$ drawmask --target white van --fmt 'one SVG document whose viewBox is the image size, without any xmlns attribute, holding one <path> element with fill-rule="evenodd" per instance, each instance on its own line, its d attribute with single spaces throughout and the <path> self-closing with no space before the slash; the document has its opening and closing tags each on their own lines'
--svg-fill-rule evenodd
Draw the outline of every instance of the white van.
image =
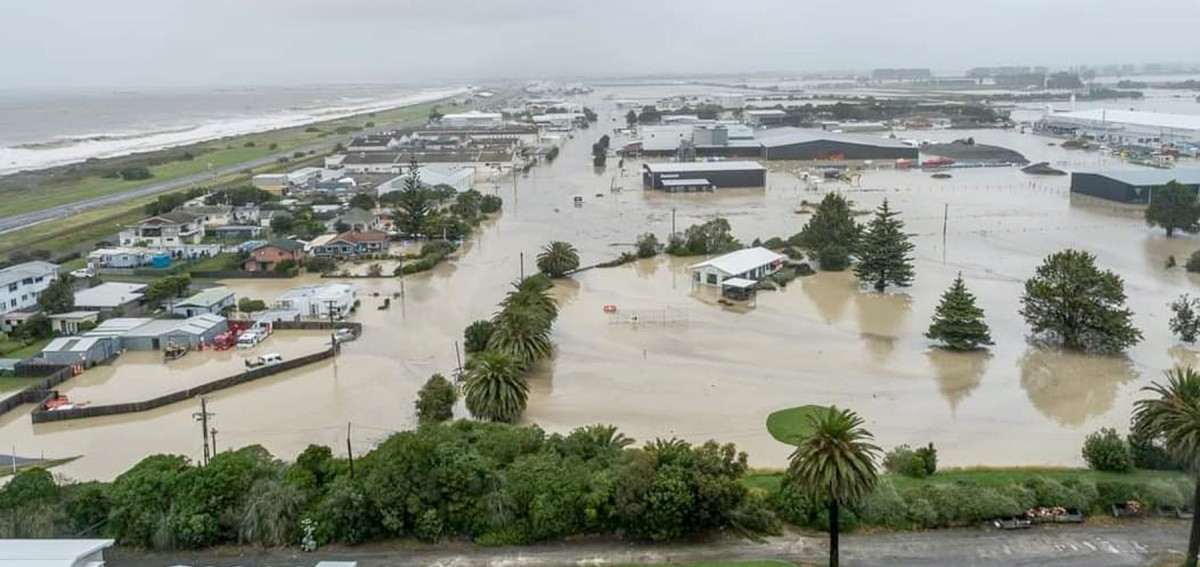
<svg viewBox="0 0 1200 567">
<path fill-rule="evenodd" d="M 274 364 L 281 363 L 283 359 L 280 353 L 268 353 L 251 359 L 247 359 L 245 363 L 248 368 L 252 368 Z"/>
<path fill-rule="evenodd" d="M 261 343 L 263 337 L 256 331 L 250 330 L 244 332 L 238 337 L 237 346 L 240 349 L 249 349 L 255 347 L 260 341 Z"/>
</svg>

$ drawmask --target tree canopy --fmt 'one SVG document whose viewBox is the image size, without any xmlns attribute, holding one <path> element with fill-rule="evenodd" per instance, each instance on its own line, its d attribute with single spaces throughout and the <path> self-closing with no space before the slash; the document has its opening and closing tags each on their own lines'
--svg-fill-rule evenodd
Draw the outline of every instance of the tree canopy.
<svg viewBox="0 0 1200 567">
<path fill-rule="evenodd" d="M 1197 191 L 1176 181 L 1170 181 L 1163 187 L 1152 190 L 1149 205 L 1145 211 L 1146 222 L 1150 225 L 1164 228 L 1168 237 L 1172 236 L 1176 230 L 1192 233 L 1200 229 L 1200 203 L 1197 199 Z"/>
<path fill-rule="evenodd" d="M 1100 352 L 1118 352 L 1141 341 L 1142 334 L 1132 323 L 1133 312 L 1125 307 L 1126 296 L 1122 279 L 1113 272 L 1098 269 L 1095 264 L 1095 256 L 1085 251 L 1069 249 L 1049 255 L 1037 269 L 1034 276 L 1025 282 L 1020 311 L 1034 334 L 1061 344 L 1064 348 Z"/>
<path fill-rule="evenodd" d="M 537 266 L 541 272 L 552 278 L 558 278 L 579 267 L 580 261 L 578 250 L 568 242 L 562 241 L 553 241 L 544 247 L 537 257 Z"/>
<path fill-rule="evenodd" d="M 855 272 L 860 280 L 870 283 L 875 290 L 881 292 L 889 285 L 909 286 L 913 278 L 913 269 L 911 253 L 914 247 L 903 230 L 905 224 L 897 217 L 898 213 L 890 208 L 887 200 L 885 199 L 868 225 L 865 234 L 857 248 L 858 262 L 855 267 Z"/>
<path fill-rule="evenodd" d="M 74 278 L 64 274 L 52 281 L 44 291 L 38 296 L 37 301 L 39 308 L 48 315 L 70 312 L 74 309 Z"/>
<path fill-rule="evenodd" d="M 817 207 L 816 211 L 800 231 L 790 239 L 791 243 L 820 257 L 823 251 L 831 247 L 840 247 L 849 254 L 853 254 L 861 238 L 862 228 L 853 217 L 853 202 L 847 199 L 839 193 L 827 193 Z"/>
<path fill-rule="evenodd" d="M 976 305 L 975 296 L 968 290 L 960 273 L 949 288 L 943 295 L 925 337 L 939 341 L 949 350 L 973 350 L 993 344 L 983 310 Z"/>
</svg>

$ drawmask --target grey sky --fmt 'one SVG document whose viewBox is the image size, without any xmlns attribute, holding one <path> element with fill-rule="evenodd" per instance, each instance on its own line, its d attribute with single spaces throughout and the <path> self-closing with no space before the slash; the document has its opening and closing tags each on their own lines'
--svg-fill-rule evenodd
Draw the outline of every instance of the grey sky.
<svg viewBox="0 0 1200 567">
<path fill-rule="evenodd" d="M 794 72 L 898 66 L 959 70 L 975 65 L 1195 61 L 1194 25 L 1200 20 L 1200 3 L 1195 0 L 1005 0 L 853 0 L 823 1 L 795 0 L 0 0 L 0 86 L 24 88 L 47 86 L 147 86 L 446 81 L 503 77 L 624 75 L 663 73 Z"/>
</svg>

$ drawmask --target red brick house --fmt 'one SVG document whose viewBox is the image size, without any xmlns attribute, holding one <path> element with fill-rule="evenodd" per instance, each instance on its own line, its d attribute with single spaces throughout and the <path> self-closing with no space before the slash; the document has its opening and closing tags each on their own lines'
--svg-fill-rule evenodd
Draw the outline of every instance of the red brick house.
<svg viewBox="0 0 1200 567">
<path fill-rule="evenodd" d="M 285 260 L 292 260 L 296 266 L 303 266 L 306 256 L 304 248 L 304 243 L 286 239 L 271 240 L 270 242 L 253 250 L 250 257 L 243 263 L 243 269 L 247 271 L 273 271 L 279 263 Z"/>
</svg>

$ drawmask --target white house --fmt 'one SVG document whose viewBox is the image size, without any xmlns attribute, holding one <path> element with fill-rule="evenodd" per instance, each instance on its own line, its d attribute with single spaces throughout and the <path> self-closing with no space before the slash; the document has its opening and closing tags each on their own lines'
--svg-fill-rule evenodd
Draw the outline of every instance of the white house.
<svg viewBox="0 0 1200 567">
<path fill-rule="evenodd" d="M 76 292 L 75 297 L 75 309 L 83 311 L 97 311 L 107 313 L 115 312 L 119 310 L 128 316 L 144 310 L 146 285 L 120 282 L 106 282 L 96 286 Z"/>
<path fill-rule="evenodd" d="M 488 126 L 499 125 L 503 123 L 503 115 L 500 113 L 486 113 L 478 111 L 471 111 L 466 113 L 448 114 L 443 115 L 439 123 L 446 126 L 456 126 L 460 127 L 475 126 Z"/>
<path fill-rule="evenodd" d="M 39 295 L 44 291 L 58 275 L 58 265 L 41 261 L 32 261 L 5 268 L 0 271 L 0 315 L 35 306 Z"/>
<path fill-rule="evenodd" d="M 112 268 L 134 268 L 149 265 L 154 254 L 146 249 L 123 247 L 98 249 L 88 254 L 88 264 L 93 267 Z"/>
<path fill-rule="evenodd" d="M 332 317 L 339 318 L 348 315 L 356 300 L 356 290 L 354 286 L 347 284 L 329 284 L 327 285 L 311 285 L 294 288 L 280 296 L 274 301 L 273 308 L 280 310 L 298 311 L 302 316 L 325 319 Z"/>
<path fill-rule="evenodd" d="M 731 279 L 758 281 L 778 271 L 785 264 L 786 256 L 761 247 L 755 247 L 736 251 L 696 264 L 689 266 L 693 282 L 698 284 L 718 286 Z"/>
<path fill-rule="evenodd" d="M 205 237 L 204 216 L 190 213 L 183 210 L 178 210 L 150 217 L 127 229 L 120 232 L 120 245 L 124 247 L 135 246 L 144 246 L 148 248 L 173 249 L 188 244 L 199 244 Z"/>
</svg>

